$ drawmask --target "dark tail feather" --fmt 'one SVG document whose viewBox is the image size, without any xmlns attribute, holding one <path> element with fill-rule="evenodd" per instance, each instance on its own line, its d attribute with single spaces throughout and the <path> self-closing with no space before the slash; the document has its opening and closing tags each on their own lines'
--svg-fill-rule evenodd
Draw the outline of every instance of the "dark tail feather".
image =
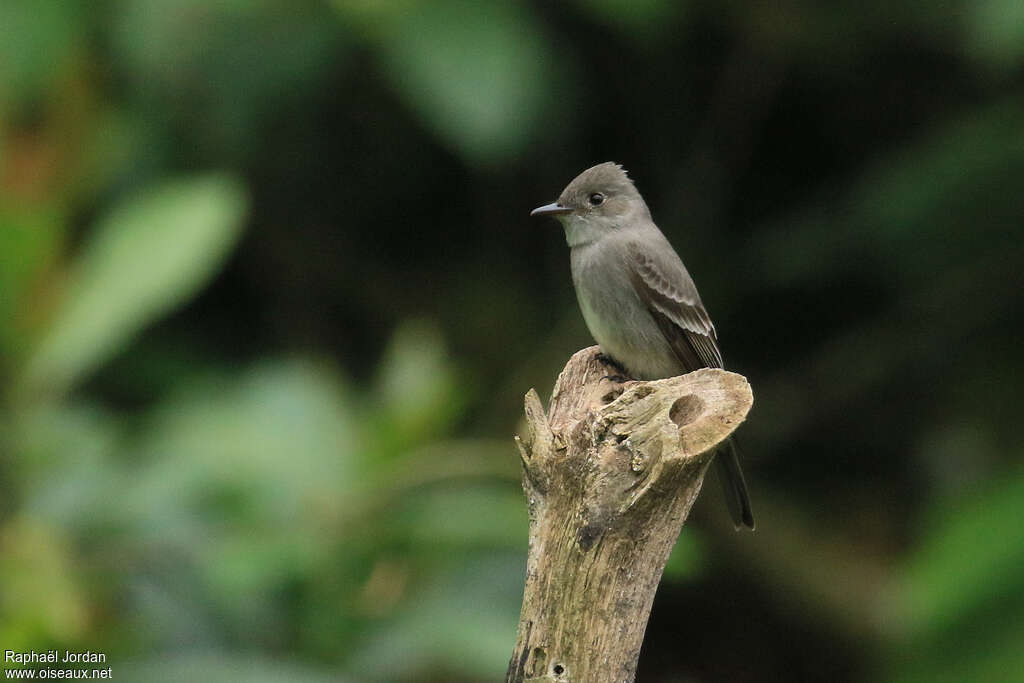
<svg viewBox="0 0 1024 683">
<path fill-rule="evenodd" d="M 738 530 L 743 525 L 753 530 L 755 526 L 748 493 L 733 439 L 729 438 L 722 449 L 716 456 L 719 478 L 722 485 L 726 503 L 734 524 Z"/>
</svg>

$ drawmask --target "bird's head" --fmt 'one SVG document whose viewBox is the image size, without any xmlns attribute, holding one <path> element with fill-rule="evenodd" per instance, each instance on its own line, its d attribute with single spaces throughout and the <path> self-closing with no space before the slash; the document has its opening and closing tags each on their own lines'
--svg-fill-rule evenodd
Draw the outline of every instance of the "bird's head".
<svg viewBox="0 0 1024 683">
<path fill-rule="evenodd" d="M 650 215 L 645 202 L 622 167 L 614 162 L 604 162 L 582 172 L 566 186 L 556 202 L 536 208 L 531 212 L 531 216 L 553 216 L 562 223 L 570 246 L 577 246 L 588 243 L 636 221 L 650 221 Z"/>
</svg>

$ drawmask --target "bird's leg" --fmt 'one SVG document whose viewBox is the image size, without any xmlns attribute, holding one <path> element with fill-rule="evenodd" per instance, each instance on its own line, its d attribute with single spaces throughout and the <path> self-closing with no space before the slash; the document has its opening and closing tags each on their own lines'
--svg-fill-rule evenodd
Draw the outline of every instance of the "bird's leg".
<svg viewBox="0 0 1024 683">
<path fill-rule="evenodd" d="M 632 380 L 628 375 L 627 370 L 618 362 L 611 357 L 602 352 L 597 354 L 597 359 L 607 366 L 611 366 L 611 369 L 617 371 L 616 374 L 608 374 L 602 378 L 617 384 L 623 384 Z"/>
<path fill-rule="evenodd" d="M 607 367 L 612 373 L 604 376 L 601 381 L 607 381 L 613 384 L 611 388 L 602 398 L 603 402 L 607 405 L 623 394 L 633 380 L 628 375 L 628 371 L 618 362 L 609 356 L 603 353 L 599 353 L 596 358 Z"/>
</svg>

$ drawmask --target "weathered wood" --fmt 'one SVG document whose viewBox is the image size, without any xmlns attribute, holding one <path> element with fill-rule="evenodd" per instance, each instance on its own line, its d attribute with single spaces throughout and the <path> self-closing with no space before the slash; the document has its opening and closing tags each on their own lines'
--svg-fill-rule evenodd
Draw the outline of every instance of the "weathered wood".
<svg viewBox="0 0 1024 683">
<path fill-rule="evenodd" d="M 749 385 L 743 376 L 717 369 L 704 369 L 671 379 L 619 384 L 609 378 L 619 372 L 603 360 L 596 346 L 575 353 L 557 379 L 547 416 L 534 389 L 525 397 L 526 429 L 516 440 L 521 454 L 530 521 L 527 573 L 517 644 L 506 677 L 507 682 L 618 683 L 633 681 L 648 616 L 664 566 L 699 490 L 715 449 L 744 419 L 753 401 Z"/>
</svg>

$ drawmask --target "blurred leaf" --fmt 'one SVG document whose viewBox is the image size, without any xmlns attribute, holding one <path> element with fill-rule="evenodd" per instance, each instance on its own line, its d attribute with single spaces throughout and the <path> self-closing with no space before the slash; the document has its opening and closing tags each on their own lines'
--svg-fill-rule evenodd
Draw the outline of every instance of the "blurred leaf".
<svg viewBox="0 0 1024 683">
<path fill-rule="evenodd" d="M 88 403 L 47 402 L 20 413 L 16 422 L 16 448 L 19 456 L 14 465 L 21 488 L 25 509 L 34 515 L 69 532 L 80 530 L 78 525 L 89 519 L 97 503 L 109 506 L 108 492 L 120 486 L 121 471 L 114 457 L 122 437 L 123 425 L 113 414 Z"/>
<path fill-rule="evenodd" d="M 408 504 L 411 514 L 409 529 L 411 539 L 425 546 L 459 549 L 474 546 L 510 547 L 525 552 L 528 530 L 527 506 L 519 486 L 485 486 L 465 483 L 426 492 L 410 500 Z"/>
<path fill-rule="evenodd" d="M 25 352 L 28 337 L 34 322 L 27 297 L 47 268 L 53 265 L 61 238 L 64 221 L 63 212 L 54 207 L 17 208 L 0 205 L 0 364 L 5 364 Z M 0 365 L 0 372 L 10 369 Z"/>
<path fill-rule="evenodd" d="M 245 193 L 236 181 L 227 176 L 211 175 L 188 180 L 167 182 L 122 204 L 100 221 L 71 271 L 65 299 L 25 371 L 24 382 L 28 390 L 64 391 L 115 353 L 146 325 L 187 300 L 215 274 L 239 237 L 246 204 Z"/>
<path fill-rule="evenodd" d="M 344 59 L 345 33 L 336 28 L 330 8 L 319 3 L 241 2 L 234 0 L 132 0 L 113 16 L 113 47 L 136 87 L 133 92 L 149 115 L 149 123 L 172 120 L 187 127 L 202 151 L 223 158 L 256 157 L 265 147 L 251 143 L 267 134 L 267 120 L 304 107 L 308 97 L 320 94 L 325 87 L 324 76 L 335 73 Z"/>
<path fill-rule="evenodd" d="M 4 648 L 18 650 L 29 649 L 39 642 L 62 642 L 80 638 L 88 626 L 87 605 L 76 580 L 74 559 L 71 555 L 71 545 L 56 529 L 29 517 L 22 516 L 9 519 L 6 525 L 0 527 L 0 585 L 4 586 L 0 598 L 0 639 Z"/>
<path fill-rule="evenodd" d="M 675 19 L 682 13 L 686 11 L 688 3 L 675 0 L 576 0 L 575 3 L 581 12 L 590 15 L 618 32 L 645 40 L 660 32 L 680 29 Z"/>
<path fill-rule="evenodd" d="M 921 546 L 912 556 L 901 585 L 904 598 L 899 611 L 899 622 L 905 629 L 905 635 L 895 643 L 898 650 L 892 657 L 893 679 L 911 681 L 1024 680 L 1024 598 L 1024 531 L 1019 514 L 1024 505 L 1024 473 L 1018 471 L 1004 481 L 973 492 L 960 501 L 939 500 L 935 504 L 935 513 L 926 530 Z"/>
<path fill-rule="evenodd" d="M 77 167 L 74 177 L 69 179 L 71 197 L 92 200 L 97 196 L 107 196 L 116 186 L 139 187 L 151 178 L 158 179 L 160 172 L 156 160 L 166 152 L 167 142 L 159 137 L 162 132 L 136 113 L 121 107 L 113 106 L 96 113 L 91 119 L 89 127 L 76 156 Z"/>
<path fill-rule="evenodd" d="M 264 643 L 274 640 L 274 626 L 281 618 L 280 587 L 311 573 L 331 549 L 325 540 L 357 479 L 354 456 L 360 449 L 343 386 L 330 372 L 307 361 L 268 363 L 229 381 L 196 383 L 162 406 L 155 415 L 138 449 L 143 461 L 137 469 L 129 470 L 117 504 L 121 525 L 141 547 L 160 548 L 158 566 L 176 574 L 187 573 L 197 580 L 188 592 L 199 597 L 193 609 L 212 609 L 219 627 Z"/>
<path fill-rule="evenodd" d="M 444 431 L 463 410 L 468 398 L 447 353 L 440 332 L 434 324 L 422 320 L 405 323 L 397 329 L 381 361 L 375 389 L 376 398 L 382 410 L 376 417 L 375 437 L 385 443 L 390 442 L 392 451 L 419 444 L 442 435 Z"/>
<path fill-rule="evenodd" d="M 997 606 L 1006 595 L 1024 595 L 1024 525 L 1019 523 L 1019 511 L 1024 509 L 1024 474 L 1019 473 L 987 491 L 977 491 L 959 504 L 943 501 L 937 503 L 938 512 L 927 527 L 921 546 L 915 553 L 907 571 L 906 579 L 910 603 L 906 609 L 909 632 L 942 631 L 974 610 Z"/>
<path fill-rule="evenodd" d="M 244 547 L 263 554 L 277 544 L 294 559 L 316 547 L 316 539 L 325 522 L 336 519 L 348 488 L 355 484 L 353 456 L 360 449 L 342 387 L 330 373 L 307 362 L 266 363 L 237 379 L 217 383 L 199 382 L 158 409 L 139 449 L 143 460 L 120 499 L 126 521 L 147 537 L 178 537 L 184 542 L 204 524 L 233 520 L 233 524 L 220 529 L 219 542 L 195 549 L 202 557 L 208 550 L 212 561 L 222 556 L 227 566 L 238 567 L 233 560 Z M 275 575 L 280 563 L 256 564 Z M 260 537 L 268 546 L 247 545 L 248 539 Z"/>
<path fill-rule="evenodd" d="M 763 230 L 751 244 L 751 258 L 781 284 L 814 278 L 827 279 L 836 268 L 847 268 L 852 258 L 874 257 L 892 270 L 873 268 L 873 277 L 895 276 L 931 282 L 944 268 L 997 245 L 1017 246 L 1021 235 L 1020 211 L 1016 193 L 1024 179 L 1024 104 L 1018 97 L 1008 97 L 995 104 L 974 110 L 955 122 L 944 122 L 914 143 L 891 154 L 862 176 L 845 200 L 818 207 L 772 231 Z"/>
<path fill-rule="evenodd" d="M 974 57 L 992 68 L 1009 70 L 1020 64 L 1024 54 L 1024 4 L 1018 0 L 975 0 L 967 5 L 967 47 Z"/>
<path fill-rule="evenodd" d="M 328 542 L 358 477 L 354 469 L 359 446 L 349 400 L 340 382 L 322 367 L 303 360 L 263 364 L 235 378 L 186 381 L 181 389 L 146 416 L 130 440 L 107 415 L 83 406 L 47 403 L 21 416 L 18 445 L 23 457 L 17 468 L 25 487 L 23 507 L 82 543 L 76 561 L 103 575 L 116 603 L 129 605 L 123 616 L 131 631 L 155 642 L 201 642 L 212 645 L 217 633 L 245 633 L 249 642 L 272 643 L 277 637 L 274 627 L 282 618 L 282 587 L 309 575 L 325 562 L 333 546 Z"/>
<path fill-rule="evenodd" d="M 554 71 L 548 67 L 556 61 L 533 14 L 520 3 L 453 0 L 383 3 L 383 9 L 368 11 L 364 1 L 336 0 L 335 4 L 346 19 L 361 26 L 380 49 L 383 68 L 396 89 L 435 132 L 471 162 L 481 164 L 509 159 L 537 134 L 545 108 L 555 97 Z"/>
<path fill-rule="evenodd" d="M 484 680 L 498 680 L 504 672 L 509 654 L 514 643 L 525 570 L 520 555 L 481 557 L 463 555 L 431 585 L 421 590 L 410 605 L 391 623 L 377 630 L 355 648 L 351 669 L 375 680 L 420 680 L 434 672 L 445 672 L 444 680 L 472 677 Z"/>
<path fill-rule="evenodd" d="M 7 105 L 39 97 L 67 64 L 66 60 L 76 47 L 76 27 L 81 20 L 82 4 L 60 0 L 6 0 L 0 4 L 0 116 Z"/>
</svg>

